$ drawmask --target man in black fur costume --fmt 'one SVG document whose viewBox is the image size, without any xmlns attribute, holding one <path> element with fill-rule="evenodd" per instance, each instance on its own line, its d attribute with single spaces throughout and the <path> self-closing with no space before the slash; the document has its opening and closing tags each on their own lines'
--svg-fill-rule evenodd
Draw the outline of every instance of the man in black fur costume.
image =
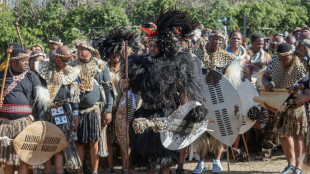
<svg viewBox="0 0 310 174">
<path fill-rule="evenodd" d="M 122 162 L 122 173 L 126 173 L 127 169 L 127 154 L 126 149 L 127 145 L 126 138 L 126 126 L 127 122 L 126 117 L 126 106 L 122 104 L 125 96 L 122 87 L 122 74 L 121 70 L 123 62 L 121 61 L 125 59 L 125 40 L 129 41 L 128 42 L 128 55 L 133 54 L 132 48 L 138 45 L 136 41 L 137 36 L 133 33 L 125 30 L 121 28 L 116 28 L 111 30 L 104 39 L 99 38 L 98 46 L 98 50 L 102 58 L 108 62 L 107 67 L 109 68 L 109 72 L 113 86 L 113 96 L 114 100 L 112 110 L 112 119 L 111 123 L 107 127 L 107 135 L 108 155 L 107 159 L 108 165 L 108 169 L 105 170 L 110 173 L 113 173 L 114 169 L 113 168 L 114 144 L 119 143 Z M 129 102 L 133 101 L 133 97 L 131 100 L 129 98 Z M 136 102 L 134 105 L 137 106 Z"/>
<path fill-rule="evenodd" d="M 130 81 L 127 79 L 123 80 L 123 88 L 131 88 L 134 93 L 140 93 L 143 101 L 142 106 L 134 114 L 133 118 L 142 118 L 153 119 L 156 117 L 168 117 L 178 106 L 175 97 L 178 93 L 180 103 L 184 104 L 190 101 L 194 101 L 203 102 L 202 87 L 199 85 L 201 81 L 195 61 L 188 52 L 177 52 L 178 48 L 174 39 L 175 37 L 172 31 L 173 27 L 179 27 L 180 35 L 182 37 L 188 34 L 194 29 L 192 21 L 188 18 L 186 13 L 173 10 L 169 10 L 161 15 L 157 21 L 157 31 L 153 32 L 149 38 L 148 42 L 149 46 L 149 55 L 147 58 L 135 55 L 129 57 L 129 77 Z M 155 133 L 151 128 L 147 129 L 143 134 L 136 134 L 133 130 L 131 125 L 130 130 L 130 140 L 133 160 L 138 167 L 147 168 L 149 174 L 152 174 L 159 170 L 164 174 L 169 173 L 170 167 L 174 166 L 178 161 L 178 156 L 177 151 L 172 151 L 164 148 L 161 142 L 159 133 Z"/>
</svg>

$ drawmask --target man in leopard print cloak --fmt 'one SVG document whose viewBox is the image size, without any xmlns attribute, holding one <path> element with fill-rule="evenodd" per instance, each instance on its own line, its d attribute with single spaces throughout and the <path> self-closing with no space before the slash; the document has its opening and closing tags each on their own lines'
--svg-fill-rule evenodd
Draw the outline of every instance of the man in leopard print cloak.
<svg viewBox="0 0 310 174">
<path fill-rule="evenodd" d="M 106 138 L 104 128 L 101 134 L 101 126 L 106 125 L 110 123 L 112 118 L 111 111 L 112 113 L 113 99 L 111 89 L 112 89 L 112 85 L 108 67 L 106 65 L 107 63 L 103 61 L 92 56 L 95 50 L 89 41 L 82 40 L 78 40 L 76 43 L 77 51 L 78 55 L 78 59 L 72 62 L 72 67 L 78 67 L 81 72 L 78 77 L 79 78 L 81 93 L 80 97 L 79 112 L 79 125 L 77 131 L 78 140 L 77 141 L 77 147 L 79 155 L 82 162 L 84 159 L 84 145 L 89 143 L 90 147 L 90 155 L 91 159 L 92 173 L 97 173 L 99 162 L 99 156 L 106 156 L 107 147 L 106 146 Z M 99 107 L 99 103 L 104 101 L 105 107 L 105 111 L 101 120 L 101 110 Z M 83 172 L 82 166 L 79 170 L 79 174 Z"/>
<path fill-rule="evenodd" d="M 80 72 L 78 68 L 74 68 L 68 65 L 68 64 L 72 57 L 70 49 L 66 46 L 63 45 L 58 47 L 52 57 L 50 57 L 50 61 L 35 61 L 35 70 L 47 84 L 49 100 L 48 107 L 45 112 L 45 121 L 47 121 L 58 126 L 63 132 L 66 137 L 68 143 L 68 147 L 61 152 L 57 153 L 54 157 L 56 170 L 57 173 L 64 173 L 64 162 L 65 164 L 65 168 L 70 169 L 76 169 L 81 168 L 82 164 L 78 155 L 74 140 L 76 136 L 75 131 L 78 125 L 78 114 L 79 92 L 79 88 L 76 79 L 79 73 Z M 44 163 L 44 168 L 43 173 L 46 174 L 51 172 L 51 159 Z"/>
<path fill-rule="evenodd" d="M 284 169 L 283 173 L 286 174 L 293 172 L 297 174 L 302 174 L 301 170 L 303 162 L 303 153 L 305 153 L 305 141 L 304 136 L 307 130 L 307 123 L 305 110 L 304 106 L 296 108 L 289 108 L 284 112 L 280 113 L 274 108 L 267 106 L 268 110 L 278 114 L 273 130 L 282 135 L 281 143 L 288 162 L 288 166 Z M 308 73 L 308 68 L 305 62 L 293 54 L 294 50 L 290 44 L 286 43 L 281 43 L 277 49 L 277 57 L 271 60 L 263 77 L 263 84 L 266 90 L 270 91 L 274 88 L 287 89 L 294 85 L 299 84 L 306 84 L 309 78 Z M 270 82 L 272 81 L 274 85 Z"/>
</svg>

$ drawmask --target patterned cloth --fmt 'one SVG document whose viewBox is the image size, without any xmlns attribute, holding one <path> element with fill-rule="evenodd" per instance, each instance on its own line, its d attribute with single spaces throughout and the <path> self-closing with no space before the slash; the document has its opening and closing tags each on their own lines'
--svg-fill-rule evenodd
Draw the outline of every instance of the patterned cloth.
<svg viewBox="0 0 310 174">
<path fill-rule="evenodd" d="M 23 113 L 32 114 L 32 105 L 27 105 L 11 104 L 3 104 L 2 109 L 1 107 L 0 112 L 7 113 Z"/>
<path fill-rule="evenodd" d="M 116 72 L 114 72 L 110 70 L 110 74 L 111 80 L 113 84 L 113 89 L 114 101 L 112 109 L 112 119 L 111 123 L 107 126 L 107 139 L 108 143 L 116 143 L 115 126 L 115 121 L 117 109 L 119 105 L 121 97 L 123 96 L 123 92 L 121 88 L 121 80 L 122 80 L 121 76 L 120 71 Z M 111 69 L 114 69 L 110 67 L 108 67 Z"/>
<path fill-rule="evenodd" d="M 13 139 L 23 130 L 29 125 L 33 122 L 33 118 L 30 114 L 29 116 L 14 120 L 11 120 L 0 118 L 0 137 L 7 137 L 11 139 Z M 0 166 L 1 168 L 1 164 L 14 165 L 20 166 L 20 161 L 14 149 L 12 141 L 9 146 L 5 146 L 5 143 L 0 140 Z"/>
</svg>

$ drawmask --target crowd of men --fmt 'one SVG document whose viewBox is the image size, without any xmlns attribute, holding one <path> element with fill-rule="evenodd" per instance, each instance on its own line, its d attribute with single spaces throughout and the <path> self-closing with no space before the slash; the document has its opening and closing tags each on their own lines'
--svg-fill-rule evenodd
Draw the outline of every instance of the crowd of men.
<svg viewBox="0 0 310 174">
<path fill-rule="evenodd" d="M 120 28 L 111 31 L 103 38 L 94 41 L 76 40 L 74 50 L 63 44 L 59 38 L 53 36 L 49 41 L 49 52 L 44 53 L 44 49 L 39 43 L 35 44 L 28 50 L 15 43 L 9 44 L 8 49 L 12 51 L 5 81 L 3 99 L 0 103 L 0 137 L 8 136 L 12 140 L 24 129 L 34 121 L 43 120 L 56 125 L 62 130 L 70 145 L 40 166 L 43 174 L 50 174 L 53 159 L 57 174 L 67 171 L 76 171 L 76 173 L 98 173 L 100 157 L 107 157 L 108 167 L 103 172 L 113 173 L 114 145 L 119 144 L 122 163 L 122 173 L 126 173 L 128 164 L 126 160 L 129 155 L 131 166 L 146 169 L 149 174 L 158 172 L 168 174 L 171 167 L 177 165 L 176 174 L 184 173 L 183 167 L 186 149 L 175 151 L 166 149 L 162 146 L 158 132 L 148 129 L 141 134 L 136 133 L 130 124 L 130 155 L 126 147 L 126 121 L 125 91 L 129 90 L 128 95 L 130 123 L 136 118 L 146 118 L 151 120 L 157 117 L 167 117 L 178 107 L 192 101 L 204 102 L 205 98 L 201 84 L 201 76 L 205 70 L 212 69 L 224 75 L 237 72 L 227 72 L 231 64 L 240 64 L 244 78 L 248 79 L 256 88 L 271 91 L 275 88 L 287 89 L 293 94 L 304 91 L 295 101 L 296 107 L 282 112 L 266 104 L 267 116 L 263 115 L 255 125 L 263 134 L 262 146 L 267 149 L 281 144 L 288 163 L 282 173 L 286 174 L 290 173 L 301 174 L 306 148 L 306 136 L 308 128 L 305 105 L 310 100 L 309 85 L 310 50 L 310 27 L 298 27 L 292 30 L 291 35 L 274 34 L 272 39 L 257 33 L 251 34 L 250 47 L 245 44 L 241 31 L 235 30 L 226 35 L 217 29 L 193 28 L 193 24 L 186 13 L 170 10 L 160 16 L 156 24 L 150 23 L 147 28 L 141 28 L 148 33 L 139 41 L 135 34 Z M 197 174 L 208 171 L 205 165 L 206 154 L 209 151 L 215 154 L 212 170 L 213 173 L 220 173 L 223 169 L 220 161 L 223 151 L 223 144 L 208 134 L 198 138 L 197 144 L 204 144 L 197 147 L 200 157 L 197 166 L 192 172 Z M 4 167 L 5 174 L 12 174 L 16 165 L 20 174 L 29 173 L 29 166 L 17 157 L 13 145 L 5 146 L 1 143 L 0 148 L 0 167 Z M 125 75 L 125 40 L 129 41 L 128 53 L 129 57 L 128 79 Z M 91 166 L 85 166 L 85 153 L 90 156 Z M 62 108 L 63 114 L 54 113 L 53 110 Z M 233 147 L 238 148 L 240 137 L 238 137 Z M 1 83 L 4 79 L 3 68 L 0 74 Z M 224 44 L 223 40 L 228 40 L 228 45 Z M 206 144 L 206 138 L 211 142 Z M 276 141 L 280 137 L 281 143 Z"/>
</svg>

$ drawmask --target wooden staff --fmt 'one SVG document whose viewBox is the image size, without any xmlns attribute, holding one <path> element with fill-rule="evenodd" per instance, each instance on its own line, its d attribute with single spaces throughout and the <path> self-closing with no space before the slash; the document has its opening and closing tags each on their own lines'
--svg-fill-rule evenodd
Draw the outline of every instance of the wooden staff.
<svg viewBox="0 0 310 174">
<path fill-rule="evenodd" d="M 3 94 L 5 86 L 5 82 L 7 74 L 7 71 L 9 66 L 10 56 L 12 52 L 12 51 L 11 49 L 7 49 L 7 58 L 6 65 L 3 78 L 2 83 L 1 91 L 0 96 L 0 101 L 4 102 L 3 101 Z M 2 109 L 2 105 L 1 103 L 1 107 Z"/>
<path fill-rule="evenodd" d="M 129 111 L 128 104 L 128 87 L 126 90 L 126 153 L 127 153 L 126 157 L 127 165 L 126 163 L 127 169 L 126 174 L 129 174 L 129 126 L 128 111 Z M 127 80 L 128 78 L 128 40 L 126 40 L 125 43 L 125 76 Z"/>
<path fill-rule="evenodd" d="M 19 29 L 19 25 L 17 21 L 16 21 L 13 23 L 16 28 L 17 32 L 20 42 L 22 48 L 24 49 L 23 43 L 22 40 Z"/>
</svg>

